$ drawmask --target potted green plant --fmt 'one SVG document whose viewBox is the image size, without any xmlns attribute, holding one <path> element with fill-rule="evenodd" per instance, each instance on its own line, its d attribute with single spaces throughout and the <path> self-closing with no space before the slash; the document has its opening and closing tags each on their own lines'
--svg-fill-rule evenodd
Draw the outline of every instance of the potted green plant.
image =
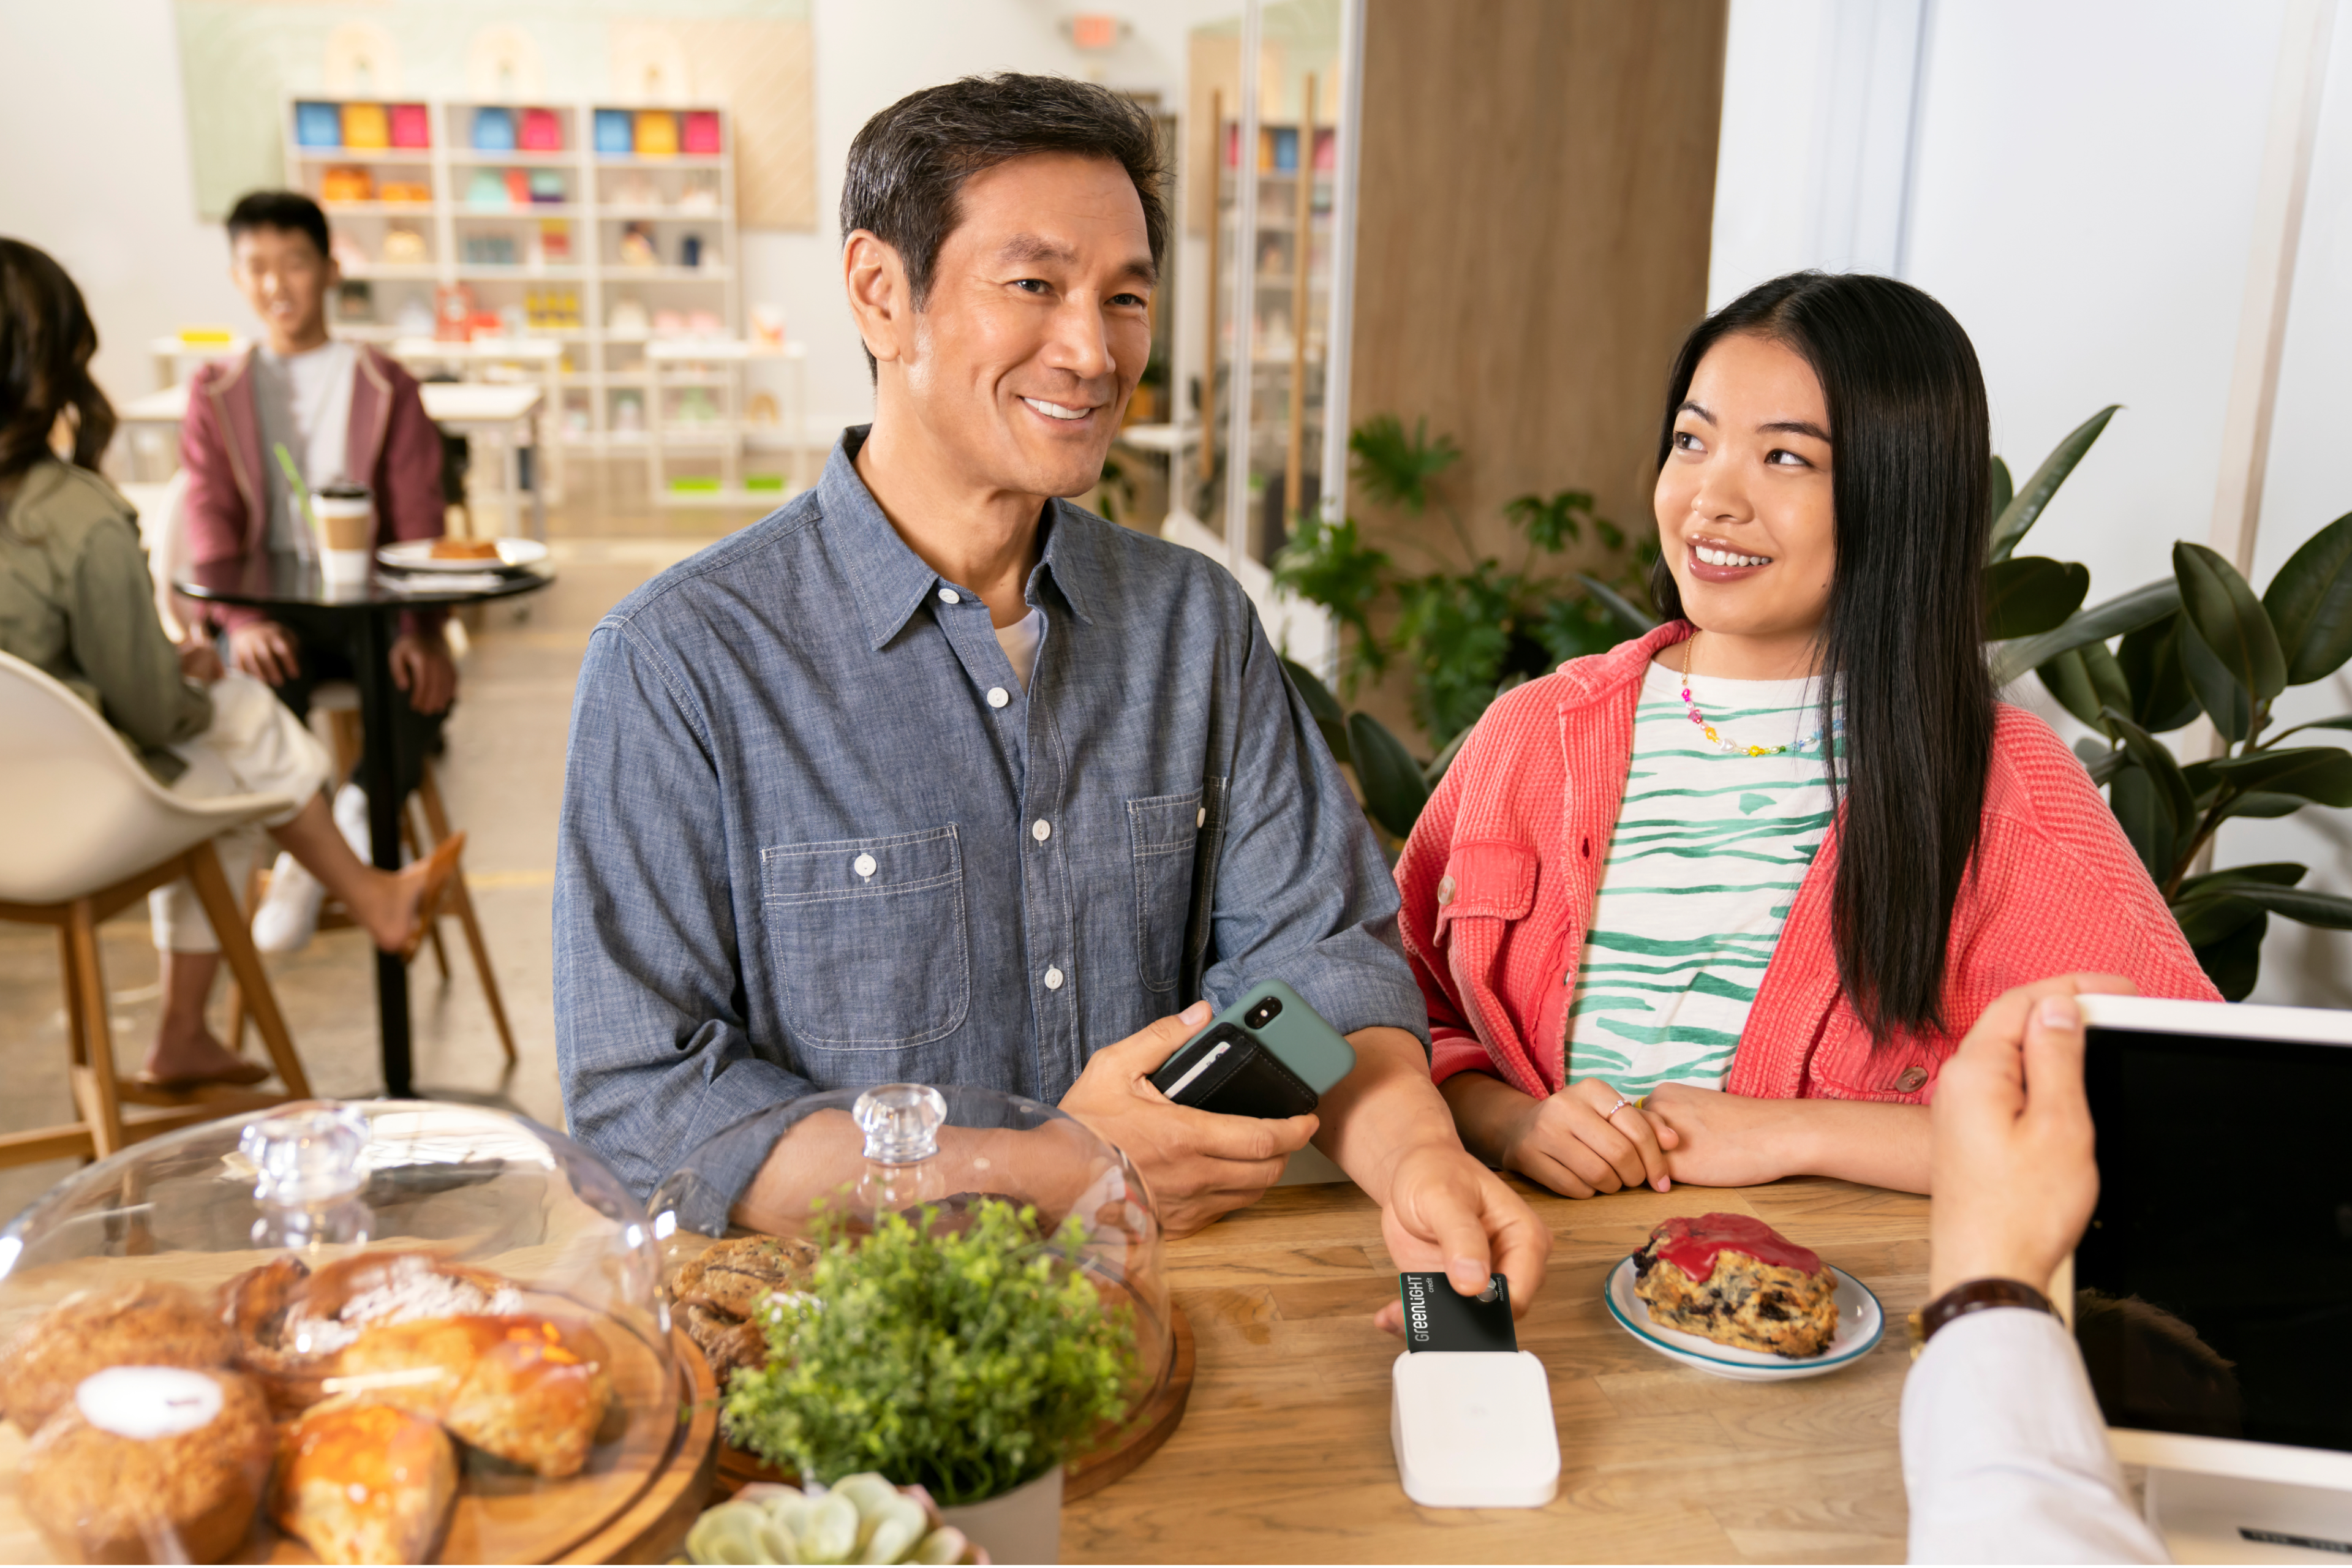
<svg viewBox="0 0 2352 1568">
<path fill-rule="evenodd" d="M 866 1472 L 922 1489 L 941 1507 L 944 1522 L 1003 1562 L 1055 1561 L 1064 1461 L 1127 1412 L 1139 1373 L 1131 1309 L 1108 1302 L 1076 1262 L 1084 1227 L 1073 1217 L 1049 1234 L 1033 1208 L 982 1197 L 961 1208 L 929 1205 L 877 1215 L 870 1232 L 858 1236 L 840 1215 L 821 1222 L 822 1250 L 804 1290 L 769 1296 L 761 1310 L 771 1357 L 765 1369 L 737 1373 L 721 1408 L 729 1439 L 804 1480 L 826 1484 Z"/>
</svg>

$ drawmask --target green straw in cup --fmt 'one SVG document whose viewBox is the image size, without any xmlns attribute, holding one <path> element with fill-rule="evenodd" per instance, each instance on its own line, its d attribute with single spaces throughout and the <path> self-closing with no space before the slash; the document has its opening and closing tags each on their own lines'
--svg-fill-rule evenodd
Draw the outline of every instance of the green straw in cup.
<svg viewBox="0 0 2352 1568">
<path fill-rule="evenodd" d="M 306 484 L 284 442 L 273 443 L 273 453 L 290 487 L 315 541 L 323 545 L 323 539 Z"/>
</svg>

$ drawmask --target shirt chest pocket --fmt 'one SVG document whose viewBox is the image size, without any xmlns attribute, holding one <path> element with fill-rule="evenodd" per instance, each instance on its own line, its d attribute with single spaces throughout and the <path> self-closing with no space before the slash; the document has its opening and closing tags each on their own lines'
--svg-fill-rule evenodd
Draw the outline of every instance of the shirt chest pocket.
<svg viewBox="0 0 2352 1568">
<path fill-rule="evenodd" d="M 796 1042 L 837 1050 L 887 1050 L 932 1041 L 960 1029 L 969 1010 L 970 955 L 958 830 L 953 824 L 919 833 L 762 849 L 763 915 L 780 979 L 783 1022 Z"/>
<path fill-rule="evenodd" d="M 1156 992 L 1172 991 L 1179 976 L 1183 937 L 1192 900 L 1195 854 L 1203 816 L 1202 791 L 1196 790 L 1173 795 L 1127 800 L 1135 892 L 1139 979 L 1147 989 Z"/>
</svg>

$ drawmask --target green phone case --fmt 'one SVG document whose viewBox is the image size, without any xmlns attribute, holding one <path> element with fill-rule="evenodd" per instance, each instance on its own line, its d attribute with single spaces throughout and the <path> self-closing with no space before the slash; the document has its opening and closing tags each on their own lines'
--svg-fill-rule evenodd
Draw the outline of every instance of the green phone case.
<svg viewBox="0 0 2352 1568">
<path fill-rule="evenodd" d="M 1253 988 L 1213 1018 L 1203 1033 L 1222 1023 L 1231 1023 L 1255 1037 L 1320 1097 L 1353 1069 L 1356 1060 L 1354 1047 L 1291 988 L 1278 981 L 1268 981 Z M 1281 1003 L 1281 1012 L 1262 1026 L 1252 1028 L 1244 1023 L 1245 1016 L 1259 1002 L 1270 998 Z"/>
</svg>

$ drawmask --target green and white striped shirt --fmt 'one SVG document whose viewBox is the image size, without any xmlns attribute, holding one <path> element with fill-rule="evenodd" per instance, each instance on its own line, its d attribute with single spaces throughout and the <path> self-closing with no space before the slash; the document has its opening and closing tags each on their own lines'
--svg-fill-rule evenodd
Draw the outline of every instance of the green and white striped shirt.
<svg viewBox="0 0 2352 1568">
<path fill-rule="evenodd" d="M 1799 886 L 1823 839 L 1834 812 L 1819 748 L 1759 757 L 1717 752 L 1690 721 L 1680 697 L 1681 677 L 1654 663 L 1646 673 L 1636 714 L 1625 795 L 1601 879 L 1569 1018 L 1568 1079 L 1601 1078 L 1624 1095 L 1640 1097 L 1667 1080 L 1719 1089 Z M 1796 744 L 1811 736 L 1818 722 L 1817 685 L 1811 680 L 1752 681 L 1697 678 L 1692 694 L 1721 736 L 1748 745 Z"/>
</svg>

